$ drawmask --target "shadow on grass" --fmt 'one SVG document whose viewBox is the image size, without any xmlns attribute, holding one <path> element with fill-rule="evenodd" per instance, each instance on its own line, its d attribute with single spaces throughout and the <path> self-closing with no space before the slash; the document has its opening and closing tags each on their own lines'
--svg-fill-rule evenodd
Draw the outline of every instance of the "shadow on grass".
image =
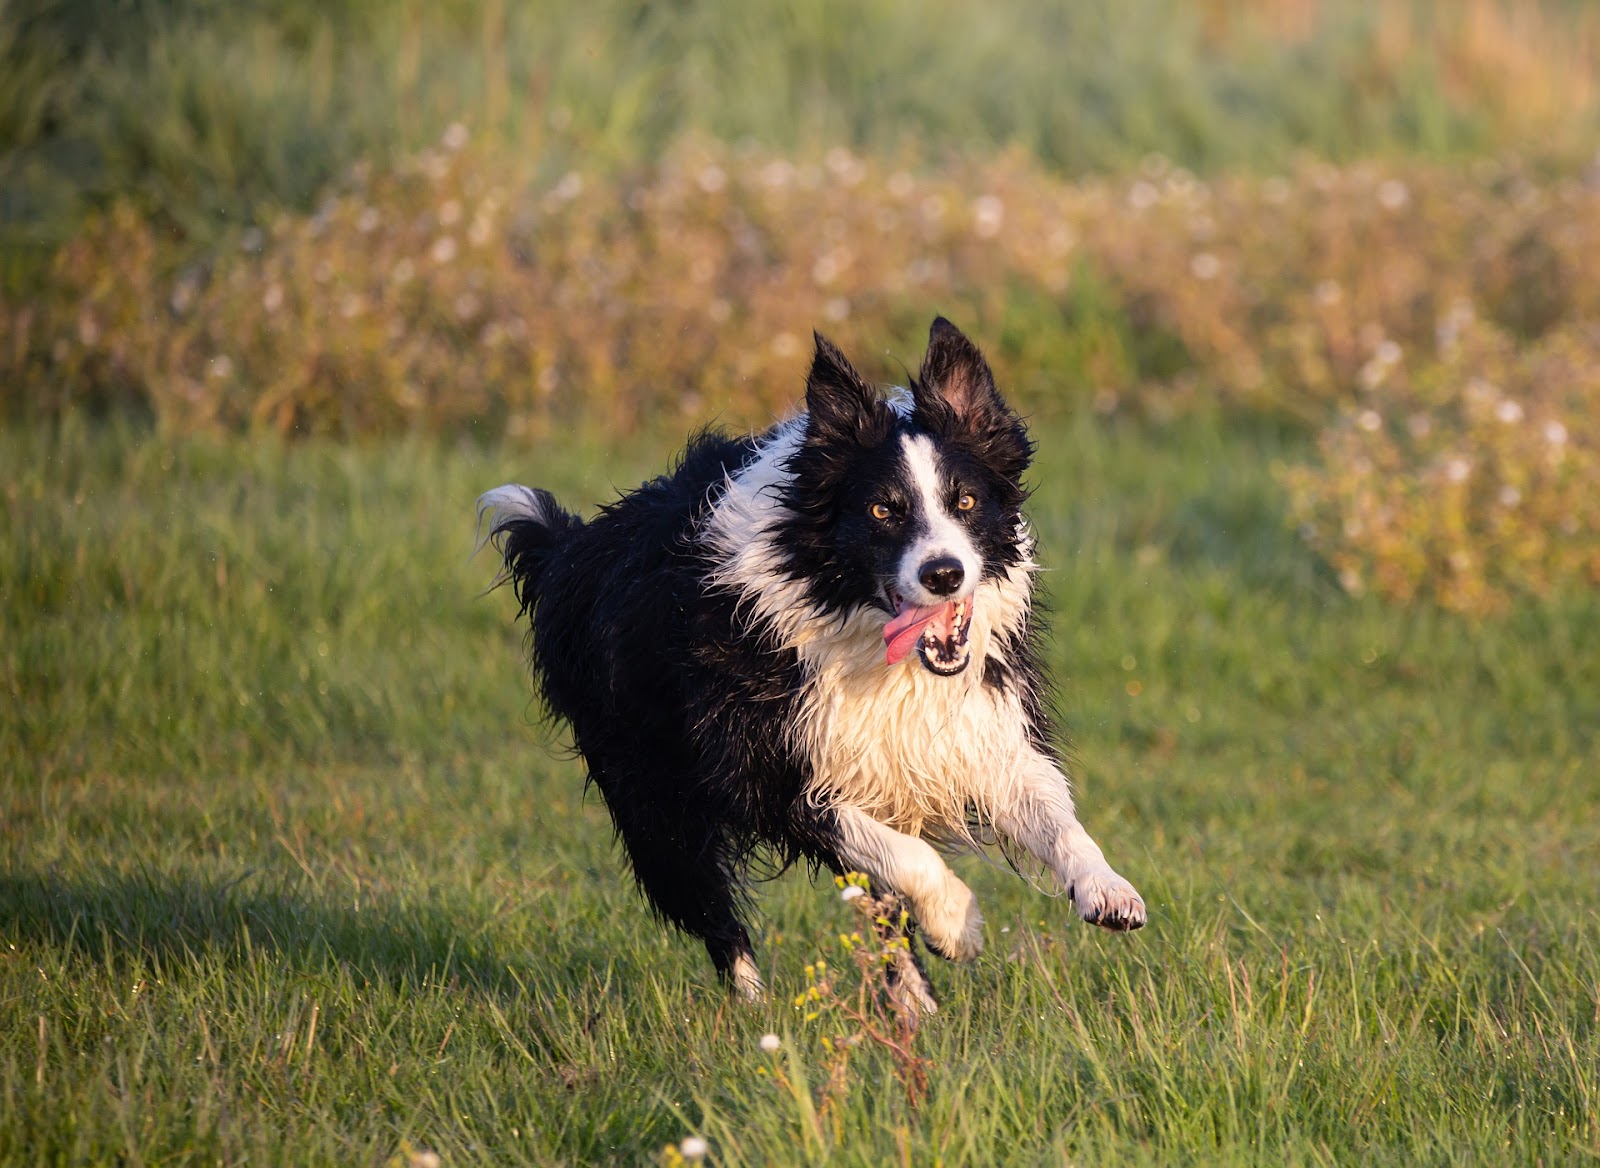
<svg viewBox="0 0 1600 1168">
<path fill-rule="evenodd" d="M 506 952 L 486 935 L 492 925 L 469 907 L 430 898 L 404 901 L 368 892 L 346 904 L 333 904 L 325 894 L 303 895 L 289 883 L 273 885 L 253 871 L 225 881 L 148 870 L 131 873 L 107 868 L 68 878 L 52 872 L 0 874 L 0 935 L 16 944 L 34 940 L 58 951 L 61 962 L 98 964 L 139 957 L 172 972 L 210 961 L 248 965 L 256 953 L 274 953 L 306 975 L 326 975 L 332 965 L 357 982 L 406 991 L 429 985 L 455 984 L 506 1000 L 593 989 L 598 974 L 620 958 L 593 930 L 552 930 L 539 950 Z"/>
</svg>

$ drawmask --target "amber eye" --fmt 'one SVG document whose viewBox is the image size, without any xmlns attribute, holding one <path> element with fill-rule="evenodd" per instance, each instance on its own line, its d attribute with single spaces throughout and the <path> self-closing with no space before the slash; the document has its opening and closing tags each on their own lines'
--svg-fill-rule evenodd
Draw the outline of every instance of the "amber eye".
<svg viewBox="0 0 1600 1168">
<path fill-rule="evenodd" d="M 880 502 L 872 504 L 869 510 L 872 517 L 877 520 L 884 521 L 890 518 L 892 513 L 890 508 L 885 504 Z"/>
<path fill-rule="evenodd" d="M 957 509 L 964 512 L 973 510 L 976 505 L 976 500 L 974 496 L 970 494 L 964 493 L 957 500 Z"/>
</svg>

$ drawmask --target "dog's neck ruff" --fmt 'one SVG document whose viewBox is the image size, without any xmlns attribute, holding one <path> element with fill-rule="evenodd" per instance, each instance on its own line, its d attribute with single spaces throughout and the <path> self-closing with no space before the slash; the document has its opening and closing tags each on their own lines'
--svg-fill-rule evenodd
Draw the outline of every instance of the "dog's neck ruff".
<svg viewBox="0 0 1600 1168">
<path fill-rule="evenodd" d="M 866 602 L 844 611 L 824 610 L 810 597 L 806 581 L 789 574 L 779 539 L 789 513 L 784 502 L 791 479 L 789 461 L 805 437 L 804 414 L 778 425 L 764 437 L 752 460 L 730 477 L 702 532 L 703 545 L 714 563 L 709 584 L 733 593 L 751 632 L 769 638 L 775 649 L 795 651 L 805 680 L 800 715 L 790 729 L 794 746 L 809 763 L 808 798 L 819 804 L 843 800 L 898 830 L 968 840 L 971 821 L 985 822 L 1031 751 L 1018 691 L 990 683 L 988 661 L 1012 670 L 1014 647 L 1025 637 L 1031 596 L 1032 538 L 1024 522 L 1017 525 L 1018 563 L 994 566 L 973 592 L 965 630 L 974 666 L 944 677 L 932 671 L 912 652 L 885 651 L 890 614 Z"/>
</svg>

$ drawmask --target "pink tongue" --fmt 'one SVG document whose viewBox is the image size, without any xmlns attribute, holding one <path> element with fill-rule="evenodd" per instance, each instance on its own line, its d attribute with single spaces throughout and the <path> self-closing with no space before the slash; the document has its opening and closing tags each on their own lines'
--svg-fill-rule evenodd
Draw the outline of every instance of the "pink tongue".
<svg viewBox="0 0 1600 1168">
<path fill-rule="evenodd" d="M 886 645 L 886 664 L 893 665 L 904 659 L 916 646 L 925 628 L 934 621 L 941 620 L 941 631 L 946 638 L 953 634 L 955 602 L 948 602 L 942 605 L 923 607 L 907 605 L 884 628 L 884 638 Z"/>
</svg>

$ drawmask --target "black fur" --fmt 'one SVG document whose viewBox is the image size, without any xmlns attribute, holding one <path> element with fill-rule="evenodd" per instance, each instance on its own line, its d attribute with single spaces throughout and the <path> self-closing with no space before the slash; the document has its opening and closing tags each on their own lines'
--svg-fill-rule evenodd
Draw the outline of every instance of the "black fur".
<svg viewBox="0 0 1600 1168">
<path fill-rule="evenodd" d="M 566 723 L 611 816 L 640 888 L 659 915 L 703 941 L 716 968 L 726 976 L 737 958 L 752 952 L 743 919 L 745 874 L 754 851 L 764 846 L 781 866 L 801 860 L 839 870 L 831 817 L 803 798 L 809 771 L 792 730 L 803 685 L 799 657 L 742 607 L 738 595 L 707 583 L 720 564 L 703 533 L 729 482 L 756 457 L 761 441 L 706 431 L 692 439 L 674 470 L 627 493 L 586 523 L 560 508 L 547 492 L 530 492 L 526 504 L 496 516 L 491 532 L 522 610 L 529 615 L 531 670 L 550 713 Z M 954 327 L 936 320 L 908 412 L 890 408 L 834 347 L 819 335 L 807 384 L 805 436 L 787 465 L 792 477 L 782 496 L 787 514 L 775 536 L 784 576 L 800 582 L 817 609 L 844 617 L 861 605 L 891 610 L 883 588 L 886 568 L 922 523 L 896 457 L 898 437 L 909 431 L 933 436 L 952 475 L 948 490 L 972 493 L 977 503 L 965 516 L 987 574 L 1018 562 L 1022 476 L 1034 451 L 1022 424 L 1001 400 L 983 356 Z M 1009 662 L 982 661 L 984 683 L 1020 692 L 1030 719 L 1029 734 L 1047 749 L 1048 734 L 1030 632 L 1005 646 Z M 883 499 L 898 509 L 895 523 L 872 520 L 871 505 Z"/>
</svg>

